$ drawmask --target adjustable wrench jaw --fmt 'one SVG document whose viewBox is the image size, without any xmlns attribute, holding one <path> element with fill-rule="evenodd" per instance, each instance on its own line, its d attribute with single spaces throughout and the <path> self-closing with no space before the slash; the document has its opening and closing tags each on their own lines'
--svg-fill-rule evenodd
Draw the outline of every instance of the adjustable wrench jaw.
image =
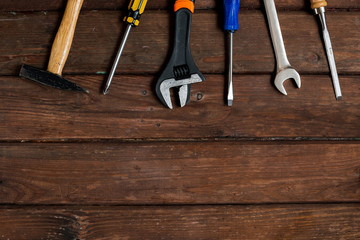
<svg viewBox="0 0 360 240">
<path fill-rule="evenodd" d="M 190 99 L 190 90 L 191 84 L 201 82 L 203 81 L 199 74 L 194 74 L 189 78 L 181 80 L 176 80 L 173 78 L 164 80 L 160 83 L 158 88 L 159 90 L 158 96 L 163 103 L 165 105 L 171 109 L 173 109 L 171 98 L 170 89 L 173 88 L 178 88 L 178 95 L 181 107 L 185 106 L 189 101 Z"/>
</svg>

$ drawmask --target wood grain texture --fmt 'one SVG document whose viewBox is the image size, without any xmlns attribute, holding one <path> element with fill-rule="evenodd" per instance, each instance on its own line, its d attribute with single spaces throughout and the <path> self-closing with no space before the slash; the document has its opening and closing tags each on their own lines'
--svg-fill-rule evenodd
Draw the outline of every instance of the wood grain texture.
<svg viewBox="0 0 360 240">
<path fill-rule="evenodd" d="M 15 1 L 9 0 L 2 0 L 0 3 L 0 11 L 29 11 L 52 10 L 58 10 L 64 8 L 67 0 L 32 0 L 30 5 L 27 0 L 19 0 Z M 84 4 L 84 9 L 108 9 L 112 10 L 119 9 L 126 9 L 129 3 L 129 0 L 116 0 L 112 1 L 98 0 L 87 0 Z M 281 9 L 310 9 L 310 1 L 288 0 L 277 0 L 276 3 L 277 7 Z M 328 0 L 328 4 L 329 8 L 348 9 L 356 9 L 360 8 L 360 2 L 357 0 Z M 220 8 L 222 5 L 222 1 L 216 0 L 202 0 L 196 2 L 196 9 Z M 147 9 L 165 9 L 167 8 L 171 9 L 173 4 L 167 0 L 148 1 Z M 259 8 L 263 5 L 261 0 L 241 0 L 241 8 L 248 9 Z"/>
<path fill-rule="evenodd" d="M 167 60 L 172 39 L 172 2 L 165 0 L 150 1 L 139 27 L 132 30 L 109 94 L 103 97 L 101 90 L 124 30 L 123 17 L 129 0 L 86 0 L 79 19 L 73 45 L 64 71 L 65 77 L 90 90 L 90 94 L 80 94 L 52 89 L 17 77 L 22 63 L 45 69 L 48 63 L 51 46 L 62 17 L 67 0 L 0 0 L 0 239 L 252 239 L 351 239 L 360 239 L 360 80 L 360 25 L 360 0 L 329 0 L 327 19 L 344 97 L 343 102 L 335 100 L 318 22 L 311 10 L 309 0 L 276 0 L 284 40 L 290 62 L 302 76 L 302 89 L 295 89 L 290 80 L 284 83 L 289 96 L 282 96 L 273 85 L 275 66 L 274 56 L 263 7 L 262 0 L 241 0 L 240 29 L 234 36 L 234 80 L 235 100 L 232 108 L 225 106 L 226 86 L 226 39 L 222 29 L 222 1 L 198 0 L 192 26 L 191 47 L 196 64 L 207 77 L 206 82 L 192 85 L 191 102 L 184 108 L 167 109 L 157 100 L 154 90 L 155 83 Z"/>
<path fill-rule="evenodd" d="M 343 143 L 331 142 L 327 143 L 285 142 L 221 142 L 159 142 L 137 143 L 51 143 L 0 144 L 0 204 L 162 204 L 224 204 L 269 203 L 341 202 L 358 202 L 360 198 L 360 148 L 358 143 Z"/>
<path fill-rule="evenodd" d="M 262 239 L 266 240 L 291 239 L 305 240 L 314 239 L 341 239 L 354 240 L 360 238 L 360 207 L 356 204 L 347 204 L 345 205 L 282 205 L 260 206 L 208 206 L 138 207 L 89 207 L 73 208 L 49 207 L 38 208 L 30 207 L 21 209 L 13 208 L 8 209 L 4 208 L 0 209 L 0 236 L 4 239 L 109 239 L 182 239 L 186 240 L 211 239 Z"/>
<path fill-rule="evenodd" d="M 5 103 L 0 105 L 0 139 L 5 140 L 99 139 L 200 138 L 230 137 L 235 138 L 271 138 L 275 137 L 296 138 L 349 138 L 358 139 L 360 135 L 360 97 L 359 93 L 360 85 L 358 76 L 340 76 L 344 101 L 336 101 L 333 91 L 330 76 L 302 76 L 302 89 L 296 89 L 290 80 L 284 83 L 289 95 L 285 96 L 278 92 L 273 85 L 273 77 L 266 75 L 234 75 L 235 98 L 233 107 L 227 107 L 224 100 L 226 79 L 221 75 L 206 75 L 207 80 L 200 84 L 193 84 L 190 103 L 183 108 L 177 107 L 171 110 L 161 104 L 157 98 L 153 86 L 157 78 L 148 76 L 115 76 L 109 94 L 105 97 L 100 91 L 106 76 L 66 76 L 72 81 L 89 90 L 91 94 L 86 94 L 62 91 L 40 85 L 31 81 L 14 77 L 0 77 L 0 102 Z"/>
<path fill-rule="evenodd" d="M 0 14 L 0 29 L 9 29 L 0 33 L 3 44 L 0 45 L 0 75 L 17 75 L 21 65 L 25 63 L 40 68 L 46 68 L 52 43 L 62 15 L 56 12 L 39 13 L 4 13 Z M 65 74 L 87 74 L 103 73 L 110 70 L 120 40 L 125 26 L 120 19 L 123 13 L 108 11 L 83 11 L 79 18 L 72 48 L 64 70 Z M 116 73 L 139 74 L 160 74 L 170 53 L 169 44 L 172 40 L 172 31 L 170 27 L 170 15 L 165 11 L 148 11 L 142 17 L 142 21 L 137 29 L 133 29 L 130 35 Z M 302 12 L 285 12 L 278 15 L 289 60 L 294 68 L 301 74 L 307 73 L 328 74 L 329 70 L 317 19 L 313 14 Z M 267 74 L 275 72 L 275 59 L 264 13 L 260 11 L 246 11 L 240 15 L 241 28 L 234 36 L 234 73 Z M 194 14 L 193 18 L 191 38 L 191 46 L 192 54 L 199 69 L 204 73 L 224 73 L 226 68 L 225 63 L 226 56 L 225 47 L 226 38 L 222 28 L 222 21 L 217 13 L 213 11 L 206 11 Z M 337 67 L 339 74 L 360 74 L 360 45 L 358 41 L 360 37 L 360 31 L 352 31 L 360 26 L 360 15 L 355 12 L 328 12 L 327 16 Z"/>
</svg>

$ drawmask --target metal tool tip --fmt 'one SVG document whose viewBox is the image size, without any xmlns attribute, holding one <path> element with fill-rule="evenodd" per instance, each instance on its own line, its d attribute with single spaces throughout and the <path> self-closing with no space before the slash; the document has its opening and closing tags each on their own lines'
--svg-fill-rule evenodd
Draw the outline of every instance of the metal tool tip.
<svg viewBox="0 0 360 240">
<path fill-rule="evenodd" d="M 227 106 L 232 106 L 233 102 L 233 100 L 228 100 L 227 104 L 229 105 Z"/>
<path fill-rule="evenodd" d="M 103 94 L 105 95 L 109 92 L 109 88 L 107 88 L 103 90 Z"/>
<path fill-rule="evenodd" d="M 88 90 L 81 87 L 77 85 L 76 84 L 75 90 L 80 91 L 78 92 L 83 92 L 88 94 L 90 92 Z"/>
<path fill-rule="evenodd" d="M 284 95 L 287 95 L 287 93 L 283 85 L 279 85 L 275 83 L 275 85 L 280 92 Z"/>
<path fill-rule="evenodd" d="M 81 87 L 76 85 L 77 86 L 73 89 L 76 91 L 81 92 L 88 94 L 89 92 L 89 91 Z"/>
<path fill-rule="evenodd" d="M 337 96 L 336 99 L 337 100 L 339 101 L 343 99 L 343 97 L 341 96 Z"/>
</svg>

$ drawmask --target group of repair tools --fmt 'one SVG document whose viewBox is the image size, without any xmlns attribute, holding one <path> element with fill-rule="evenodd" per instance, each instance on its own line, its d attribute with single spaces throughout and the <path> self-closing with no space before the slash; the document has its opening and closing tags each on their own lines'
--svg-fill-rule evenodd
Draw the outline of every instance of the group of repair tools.
<svg viewBox="0 0 360 240">
<path fill-rule="evenodd" d="M 191 54 L 190 47 L 190 34 L 192 14 L 194 13 L 195 0 L 176 0 L 174 4 L 175 20 L 174 43 L 171 56 L 165 68 L 159 78 L 156 85 L 156 93 L 160 101 L 166 106 L 171 109 L 173 108 L 170 91 L 173 89 L 177 95 L 179 104 L 182 108 L 190 101 L 191 84 L 205 81 L 205 77 L 196 66 Z M 84 0 L 68 0 L 64 15 L 53 44 L 48 65 L 47 71 L 41 70 L 28 65 L 23 65 L 20 71 L 20 76 L 24 77 L 42 84 L 60 89 L 87 92 L 87 90 L 62 77 L 62 71 L 65 65 L 71 46 L 75 30 L 78 17 Z M 287 58 L 274 0 L 264 0 L 265 7 L 277 65 L 277 72 L 274 83 L 276 88 L 283 94 L 288 95 L 283 85 L 284 81 L 288 79 L 294 79 L 298 89 L 301 85 L 300 74 L 291 66 Z M 238 19 L 240 4 L 240 0 L 224 0 L 224 30 L 229 33 L 228 89 L 227 100 L 227 105 L 232 106 L 234 98 L 233 89 L 233 33 L 239 29 L 239 24 Z M 124 21 L 127 25 L 127 27 L 103 91 L 104 95 L 108 93 L 111 83 L 131 29 L 138 26 L 140 18 L 145 9 L 148 0 L 131 0 L 128 9 L 128 15 L 124 17 Z M 336 99 L 340 100 L 342 96 L 335 61 L 325 17 L 325 8 L 327 4 L 326 0 L 310 0 L 311 7 L 320 18 L 326 52 L 331 73 Z"/>
</svg>

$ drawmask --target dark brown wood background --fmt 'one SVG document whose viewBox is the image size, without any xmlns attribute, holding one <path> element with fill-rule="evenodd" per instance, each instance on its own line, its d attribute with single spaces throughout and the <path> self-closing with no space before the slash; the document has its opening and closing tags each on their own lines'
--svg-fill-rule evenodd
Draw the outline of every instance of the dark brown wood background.
<svg viewBox="0 0 360 240">
<path fill-rule="evenodd" d="M 86 0 L 80 16 L 74 41 L 64 72 L 66 77 L 89 90 L 89 94 L 66 92 L 46 87 L 17 77 L 21 64 L 25 63 L 41 68 L 46 68 L 52 42 L 62 17 L 66 1 L 46 0 L 0 0 L 0 239 L 277 239 L 360 239 L 360 0 L 329 0 L 327 18 L 344 98 L 341 102 L 335 100 L 318 22 L 307 1 L 291 0 L 276 0 L 280 22 L 289 60 L 302 76 L 302 89 L 296 89 L 291 81 L 284 83 L 289 95 L 284 97 L 273 86 L 275 61 L 262 0 L 242 0 L 240 12 L 240 29 L 234 36 L 234 84 L 235 98 L 233 107 L 225 106 L 226 39 L 222 30 L 221 1 L 209 0 L 197 1 L 191 31 L 191 50 L 197 65 L 207 78 L 206 82 L 192 85 L 191 102 L 184 108 L 167 109 L 156 99 L 154 85 L 166 62 L 172 39 L 171 4 L 168 0 L 150 1 L 139 27 L 132 30 L 108 96 L 100 93 L 125 26 L 120 19 L 124 14 L 129 0 L 106 1 L 100 0 Z"/>
</svg>

